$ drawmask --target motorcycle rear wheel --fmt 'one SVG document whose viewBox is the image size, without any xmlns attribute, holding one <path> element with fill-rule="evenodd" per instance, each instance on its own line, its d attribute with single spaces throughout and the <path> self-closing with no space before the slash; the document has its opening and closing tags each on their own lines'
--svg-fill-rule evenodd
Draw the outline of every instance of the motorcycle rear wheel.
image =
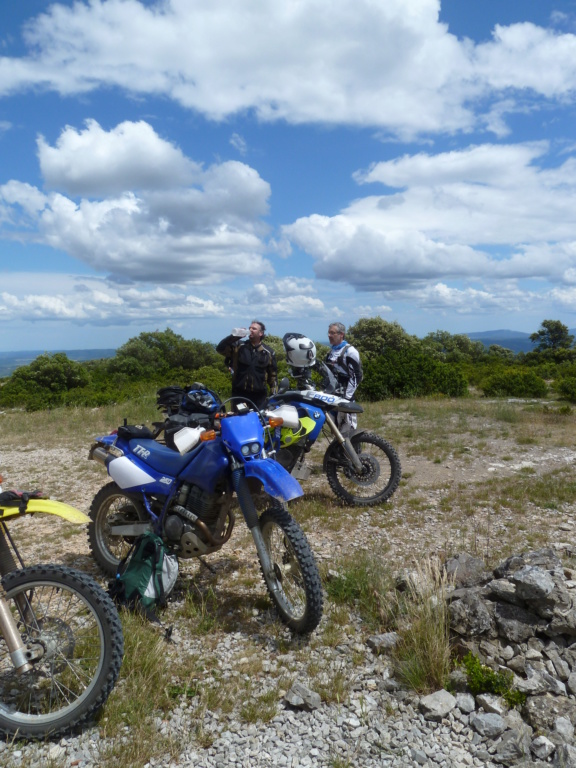
<svg viewBox="0 0 576 768">
<path fill-rule="evenodd" d="M 119 563 L 128 552 L 132 542 L 137 538 L 111 535 L 111 524 L 125 524 L 149 521 L 148 516 L 142 506 L 126 495 L 114 481 L 101 488 L 92 501 L 90 512 L 91 522 L 88 527 L 88 539 L 90 549 L 97 563 L 107 575 L 112 576 L 116 574 Z"/>
<path fill-rule="evenodd" d="M 107 699 L 118 677 L 123 655 L 123 640 L 122 627 L 115 606 L 103 590 L 88 575 L 67 567 L 52 565 L 35 565 L 8 574 L 2 579 L 9 607 L 24 641 L 32 655 L 32 670 L 19 675 L 15 672 L 6 643 L 0 633 L 0 733 L 28 738 L 54 737 L 89 720 Z"/>
<path fill-rule="evenodd" d="M 322 617 L 323 605 L 323 597 L 320 577 L 314 557 L 304 533 L 300 527 L 287 511 L 281 505 L 276 505 L 266 510 L 258 520 L 268 554 L 271 560 L 276 578 L 271 584 L 264 578 L 270 595 L 277 609 L 281 619 L 289 628 L 298 634 L 311 633 L 318 625 Z M 280 587 L 279 591 L 274 590 L 278 583 Z"/>
<path fill-rule="evenodd" d="M 362 472 L 356 471 L 340 445 L 333 442 L 327 452 L 325 470 L 330 487 L 337 497 L 349 506 L 365 506 L 382 503 L 391 497 L 399 485 L 401 477 L 401 466 L 399 457 L 395 450 L 386 440 L 375 434 L 368 432 L 362 432 L 351 437 L 351 442 L 363 466 Z"/>
</svg>

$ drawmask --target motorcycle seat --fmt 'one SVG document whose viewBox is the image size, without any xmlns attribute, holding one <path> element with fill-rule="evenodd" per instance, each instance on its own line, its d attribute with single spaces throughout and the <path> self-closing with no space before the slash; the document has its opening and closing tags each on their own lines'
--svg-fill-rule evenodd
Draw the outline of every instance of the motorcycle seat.
<svg viewBox="0 0 576 768">
<path fill-rule="evenodd" d="M 182 455 L 176 451 L 151 439 L 144 439 L 142 440 L 134 439 L 129 441 L 131 451 L 142 461 L 158 472 L 174 476 L 177 476 L 180 472 L 190 461 L 199 446 L 195 449 Z M 145 451 L 133 451 L 138 445 Z"/>
<path fill-rule="evenodd" d="M 275 393 L 269 400 L 269 404 L 271 405 L 275 403 L 282 402 L 288 403 L 295 400 L 302 401 L 302 393 L 299 391 L 294 391 L 290 390 L 280 393 Z"/>
</svg>

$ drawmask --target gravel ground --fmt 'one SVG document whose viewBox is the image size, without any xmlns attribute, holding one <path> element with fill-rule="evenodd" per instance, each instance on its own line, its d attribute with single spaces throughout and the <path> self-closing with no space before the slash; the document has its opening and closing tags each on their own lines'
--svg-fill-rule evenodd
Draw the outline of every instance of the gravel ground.
<svg viewBox="0 0 576 768">
<path fill-rule="evenodd" d="M 176 700 L 170 715 L 155 720 L 154 727 L 173 744 L 169 753 L 146 764 L 157 766 L 195 766 L 199 768 L 290 766 L 345 768 L 349 766 L 447 766 L 494 766 L 494 743 L 471 728 L 469 714 L 456 708 L 439 723 L 427 721 L 418 711 L 418 698 L 393 688 L 387 659 L 375 656 L 366 643 L 366 631 L 358 617 L 350 616 L 337 643 L 313 641 L 304 649 L 294 645 L 278 626 L 270 609 L 261 607 L 265 590 L 259 582 L 254 549 L 239 521 L 231 543 L 209 559 L 213 573 L 193 563 L 184 563 L 183 579 L 207 579 L 224 600 L 246 600 L 249 615 L 240 631 L 215 630 L 208 645 L 212 660 L 225 677 L 238 675 L 239 661 L 257 654 L 261 663 L 252 688 L 261 694 L 274 687 L 278 696 L 277 714 L 268 722 L 245 723 L 235 707 L 231 713 L 206 710 L 199 724 L 195 698 Z M 293 505 L 292 513 L 302 523 L 321 566 L 327 567 L 360 548 L 381 551 L 392 568 L 408 566 L 424 557 L 466 551 L 498 559 L 504 553 L 526 549 L 537 538 L 538 544 L 564 545 L 573 540 L 576 507 L 570 500 L 546 509 L 528 501 L 523 508 L 520 525 L 517 510 L 497 504 L 481 492 L 489 483 L 542 476 L 571 467 L 576 459 L 576 443 L 566 436 L 567 424 L 539 432 L 538 443 L 519 443 L 513 427 L 505 429 L 488 415 L 470 431 L 459 431 L 459 452 L 444 451 L 441 459 L 418 453 L 410 439 L 401 435 L 395 420 L 407 425 L 409 415 L 390 415 L 386 431 L 400 455 L 405 479 L 390 503 L 374 508 L 353 509 L 336 505 L 325 480 L 318 473 L 303 484 L 307 501 Z M 89 443 L 82 449 L 67 447 L 62 439 L 56 447 L 37 446 L 32 439 L 14 446 L 5 438 L 0 441 L 0 469 L 5 477 L 4 487 L 43 487 L 50 495 L 87 511 L 94 493 L 108 480 L 102 467 L 86 460 Z M 89 554 L 85 531 L 48 516 L 38 516 L 15 522 L 10 528 L 27 562 L 59 562 L 88 571 L 103 582 Z M 96 725 L 80 735 L 41 744 L 0 742 L 0 766 L 99 766 L 105 748 Z M 337 676 L 346 680 L 346 693 L 340 701 L 324 702 L 311 712 L 295 709 L 283 703 L 282 672 L 312 688 L 324 678 L 327 686 Z M 201 654 L 206 651 L 206 637 L 189 634 L 185 623 L 177 620 L 169 654 Z M 329 509 L 328 515 L 315 515 L 305 503 Z M 198 729 L 211 737 L 201 746 L 197 737 Z M 315 453 L 311 461 L 319 462 L 321 454 Z M 476 493 L 471 508 L 469 493 Z M 330 606 L 323 624 L 329 620 Z"/>
</svg>

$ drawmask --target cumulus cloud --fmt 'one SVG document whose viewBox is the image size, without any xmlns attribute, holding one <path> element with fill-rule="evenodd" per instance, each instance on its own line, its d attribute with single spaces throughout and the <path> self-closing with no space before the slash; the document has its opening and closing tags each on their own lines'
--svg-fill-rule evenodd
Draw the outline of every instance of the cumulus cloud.
<svg viewBox="0 0 576 768">
<path fill-rule="evenodd" d="M 4 235 L 22 236 L 25 231 L 36 241 L 68 253 L 101 273 L 108 272 L 116 278 L 167 283 L 188 282 L 203 283 L 236 276 L 271 273 L 271 266 L 264 256 L 265 246 L 263 239 L 270 187 L 253 168 L 236 161 L 218 163 L 205 168 L 189 159 L 176 147 L 160 138 L 148 124 L 126 122 L 107 132 L 94 121 L 89 121 L 82 132 L 67 126 L 54 146 L 50 146 L 42 139 L 39 143 L 40 165 L 45 176 L 47 190 L 43 192 L 31 185 L 12 180 L 0 186 L 0 224 L 4 224 Z M 53 188 L 67 190 L 67 195 Z"/>
<path fill-rule="evenodd" d="M 279 279 L 256 283 L 247 293 L 246 298 L 249 306 L 256 308 L 258 312 L 271 315 L 275 317 L 294 318 L 300 319 L 304 317 L 322 316 L 326 313 L 323 301 L 316 296 L 317 290 L 312 281 L 304 278 L 294 277 L 287 277 Z"/>
<path fill-rule="evenodd" d="M 51 321 L 66 320 L 76 324 L 105 325 L 122 325 L 146 322 L 172 322 L 194 318 L 215 317 L 223 316 L 225 312 L 223 305 L 211 299 L 191 293 L 187 288 L 120 287 L 102 279 L 74 277 L 49 273 L 11 273 L 3 277 L 3 289 L 0 293 L 0 321 L 33 320 Z"/>
<path fill-rule="evenodd" d="M 487 315 L 497 312 L 522 312 L 528 309 L 534 309 L 539 304 L 543 305 L 548 297 L 538 293 L 521 289 L 513 282 L 505 282 L 480 288 L 451 286 L 441 282 L 436 282 L 417 289 L 404 289 L 394 295 L 395 300 L 408 301 L 412 305 L 436 314 L 481 315 Z"/>
<path fill-rule="evenodd" d="M 254 110 L 262 120 L 284 119 L 292 123 L 323 122 L 378 126 L 398 135 L 465 130 L 484 122 L 502 131 L 503 125 L 474 114 L 473 101 L 490 115 L 494 103 L 505 97 L 507 108 L 515 110 L 513 92 L 526 92 L 547 99 L 572 99 L 576 57 L 576 37 L 527 23 L 495 28 L 492 39 L 479 45 L 455 37 L 439 19 L 440 0 L 387 0 L 386 4 L 365 0 L 341 0 L 331 5 L 329 14 L 321 0 L 302 0 L 288 4 L 267 0 L 248 5 L 226 0 L 215 5 L 193 0 L 166 0 L 146 3 L 135 0 L 94 0 L 66 5 L 55 3 L 25 26 L 26 57 L 0 57 L 0 92 L 8 94 L 34 87 L 53 89 L 64 95 L 85 93 L 97 88 L 115 86 L 135 94 L 165 95 L 184 106 L 218 119 L 247 110 Z"/>
<path fill-rule="evenodd" d="M 316 276 L 333 281 L 350 283 L 359 290 L 377 291 L 414 286 L 427 281 L 467 279 L 472 280 L 530 278 L 544 278 L 561 282 L 576 265 L 576 220 L 571 213 L 576 207 L 576 158 L 571 154 L 560 162 L 550 156 L 547 142 L 516 145 L 484 145 L 436 155 L 421 153 L 374 165 L 366 171 L 355 174 L 358 183 L 386 185 L 388 194 L 366 196 L 355 201 L 338 215 L 332 217 L 315 215 L 304 217 L 283 228 L 285 238 L 314 257 Z M 546 169 L 543 160 L 556 162 Z"/>
<path fill-rule="evenodd" d="M 120 193 L 127 190 L 150 189 L 163 189 L 187 185 L 197 180 L 201 174 L 199 165 L 186 158 L 180 149 L 160 138 L 149 124 L 143 121 L 135 122 L 124 122 L 107 132 L 94 120 L 87 120 L 85 129 L 80 131 L 69 125 L 63 130 L 54 147 L 50 146 L 42 136 L 38 140 L 38 154 L 41 171 L 47 185 L 53 189 L 59 189 L 72 195 L 100 196 Z"/>
</svg>

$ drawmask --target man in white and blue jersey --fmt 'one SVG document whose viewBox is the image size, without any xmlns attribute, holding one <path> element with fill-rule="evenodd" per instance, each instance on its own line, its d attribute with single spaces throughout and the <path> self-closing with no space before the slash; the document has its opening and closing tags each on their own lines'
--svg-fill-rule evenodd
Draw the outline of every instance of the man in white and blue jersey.
<svg viewBox="0 0 576 768">
<path fill-rule="evenodd" d="M 328 337 L 331 348 L 325 360 L 326 365 L 330 368 L 337 379 L 342 396 L 354 401 L 355 392 L 363 377 L 362 366 L 358 350 L 345 340 L 346 328 L 341 322 L 334 322 L 329 325 L 328 332 Z M 338 413 L 337 425 L 341 432 L 345 435 L 357 428 L 357 414 Z"/>
</svg>

